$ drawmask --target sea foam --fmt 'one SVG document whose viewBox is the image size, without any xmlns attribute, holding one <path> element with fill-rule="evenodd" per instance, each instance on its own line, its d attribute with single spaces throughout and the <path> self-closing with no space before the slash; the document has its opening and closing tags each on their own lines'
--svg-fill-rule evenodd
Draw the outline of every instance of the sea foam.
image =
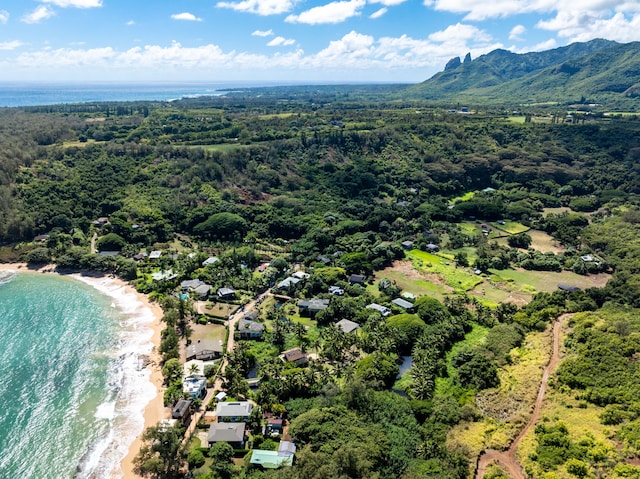
<svg viewBox="0 0 640 479">
<path fill-rule="evenodd" d="M 140 369 L 141 357 L 149 354 L 153 347 L 152 339 L 153 331 L 149 326 L 155 319 L 153 312 L 138 299 L 136 293 L 130 292 L 116 280 L 109 278 L 93 278 L 74 274 L 75 278 L 93 287 L 113 300 L 113 304 L 124 314 L 117 348 L 111 353 L 108 384 L 109 389 L 107 397 L 103 403 L 98 406 L 95 417 L 106 422 L 103 436 L 91 446 L 80 462 L 75 477 L 79 479 L 108 478 L 123 478 L 121 462 L 126 456 L 133 441 L 144 429 L 144 408 L 157 395 L 157 390 L 150 380 L 150 372 L 147 368 Z"/>
</svg>

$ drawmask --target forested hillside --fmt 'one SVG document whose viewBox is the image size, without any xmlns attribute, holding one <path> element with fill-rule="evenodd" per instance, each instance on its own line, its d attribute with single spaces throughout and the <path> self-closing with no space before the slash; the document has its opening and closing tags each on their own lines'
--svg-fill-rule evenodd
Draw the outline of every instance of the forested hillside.
<svg viewBox="0 0 640 479">
<path fill-rule="evenodd" d="M 136 466 L 142 475 L 176 478 L 180 470 L 201 478 L 465 478 L 473 475 L 478 454 L 486 448 L 507 449 L 530 413 L 549 348 L 549 325 L 562 315 L 573 314 L 564 363 L 551 390 L 574 410 L 583 410 L 615 428 L 586 442 L 572 423 L 550 413 L 531 434 L 522 463 L 531 477 L 590 477 L 636 477 L 638 410 L 631 396 L 638 327 L 633 317 L 640 305 L 638 256 L 640 215 L 640 123 L 635 115 L 609 117 L 531 110 L 516 118 L 498 110 L 450 111 L 420 103 L 375 101 L 375 91 L 340 89 L 279 91 L 176 102 L 55 106 L 0 110 L 0 254 L 3 260 L 107 271 L 123 276 L 163 305 L 167 327 L 161 343 L 166 407 L 185 399 L 180 350 L 207 327 L 224 342 L 228 332 L 238 340 L 222 376 L 212 367 L 203 372 L 213 384 L 218 380 L 230 400 L 252 400 L 257 412 L 246 420 L 251 445 L 210 445 L 198 438 L 179 448 L 182 428 L 171 429 L 173 449 L 143 449 Z M 274 450 L 291 438 L 298 447 L 293 465 L 272 470 L 250 463 L 255 451 Z M 225 332 L 223 324 L 251 303 L 261 337 L 247 329 Z M 268 433 L 265 421 L 283 419 L 287 430 Z M 296 349 L 308 362 L 288 362 L 279 356 Z M 167 432 L 155 428 L 147 436 L 153 446 L 169 444 L 157 439 Z M 505 477 L 496 467 L 486 477 Z"/>
</svg>

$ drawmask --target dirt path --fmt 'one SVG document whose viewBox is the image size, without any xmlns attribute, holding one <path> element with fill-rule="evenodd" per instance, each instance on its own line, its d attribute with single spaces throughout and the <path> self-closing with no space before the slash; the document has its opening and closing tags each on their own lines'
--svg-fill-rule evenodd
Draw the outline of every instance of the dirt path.
<svg viewBox="0 0 640 479">
<path fill-rule="evenodd" d="M 520 442 L 529 429 L 537 423 L 546 392 L 549 378 L 558 366 L 560 358 L 560 331 L 569 314 L 564 314 L 559 317 L 554 324 L 553 329 L 553 348 L 551 357 L 543 373 L 539 390 L 535 403 L 533 412 L 529 420 L 510 445 L 509 449 L 505 451 L 501 451 L 490 449 L 483 451 L 478 460 L 475 479 L 482 479 L 489 465 L 495 463 L 499 465 L 512 479 L 526 479 L 526 476 L 521 466 L 516 459 L 516 451 Z"/>
</svg>

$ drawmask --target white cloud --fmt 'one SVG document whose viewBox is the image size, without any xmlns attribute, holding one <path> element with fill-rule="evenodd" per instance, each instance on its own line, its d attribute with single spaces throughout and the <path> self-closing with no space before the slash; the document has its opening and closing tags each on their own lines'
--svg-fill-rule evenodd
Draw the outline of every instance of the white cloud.
<svg viewBox="0 0 640 479">
<path fill-rule="evenodd" d="M 255 30 L 251 35 L 253 36 L 264 37 L 272 36 L 274 34 L 272 29 L 268 29 L 270 30 L 263 31 L 259 30 Z"/>
<path fill-rule="evenodd" d="M 6 10 L 0 10 L 0 23 L 5 24 L 8 22 L 10 15 Z"/>
<path fill-rule="evenodd" d="M 252 13 L 264 16 L 286 13 L 291 11 L 295 3 L 295 0 L 245 0 L 238 2 L 220 1 L 215 5 L 220 8 L 227 8 L 242 12 Z"/>
<path fill-rule="evenodd" d="M 522 25 L 515 25 L 511 30 L 509 34 L 509 39 L 512 40 L 522 41 L 522 35 L 528 30 Z"/>
<path fill-rule="evenodd" d="M 586 41 L 596 38 L 606 38 L 623 42 L 640 41 L 640 3 L 636 0 L 575 0 L 494 0 L 488 2 L 480 2 L 476 0 L 423 0 L 423 5 L 436 10 L 465 15 L 464 20 L 480 21 L 492 18 L 500 18 L 533 13 L 541 15 L 550 15 L 549 19 L 540 20 L 536 26 L 541 29 L 555 32 L 560 37 L 566 38 L 570 41 Z M 519 36 L 512 33 L 509 39 L 520 40 Z"/>
<path fill-rule="evenodd" d="M 291 39 L 287 39 L 283 37 L 279 36 L 274 38 L 269 42 L 268 41 L 267 46 L 273 47 L 280 46 L 289 46 L 294 44 L 295 40 Z"/>
<path fill-rule="evenodd" d="M 399 5 L 405 2 L 407 0 L 368 0 L 368 3 L 373 3 L 371 4 L 378 3 L 388 7 L 389 6 L 394 6 Z"/>
<path fill-rule="evenodd" d="M 171 18 L 175 20 L 186 21 L 198 21 L 198 22 L 202 21 L 202 19 L 189 12 L 181 12 L 183 13 L 173 14 L 172 13 Z"/>
<path fill-rule="evenodd" d="M 48 3 L 64 8 L 68 7 L 83 8 L 91 8 L 102 7 L 102 0 L 40 0 L 44 3 Z"/>
<path fill-rule="evenodd" d="M 536 26 L 541 29 L 555 31 L 559 37 L 568 38 L 571 42 L 580 41 L 587 41 L 596 38 L 605 38 L 622 42 L 640 41 L 640 12 L 628 17 L 624 13 L 619 12 L 609 18 L 599 17 L 592 12 L 559 12 L 554 19 L 543 21 L 539 21 Z"/>
<path fill-rule="evenodd" d="M 301 23 L 313 25 L 320 24 L 333 24 L 340 23 L 354 16 L 360 15 L 360 10 L 366 5 L 366 0 L 347 0 L 343 1 L 335 1 L 328 4 L 312 8 L 297 15 L 290 15 L 284 20 L 290 23 Z"/>
<path fill-rule="evenodd" d="M 537 52 L 549 50 L 557 47 L 558 45 L 556 39 L 550 37 L 550 39 L 540 42 L 532 46 L 518 47 L 514 45 L 506 49 L 514 53 L 518 53 L 520 54 L 532 52 Z"/>
<path fill-rule="evenodd" d="M 31 12 L 22 17 L 22 22 L 30 24 L 34 24 L 38 23 L 55 15 L 55 12 L 51 8 L 47 6 L 41 5 Z"/>
<path fill-rule="evenodd" d="M 370 15 L 369 18 L 371 19 L 375 19 L 379 18 L 385 14 L 387 13 L 388 9 L 385 7 L 383 7 L 378 10 Z"/>
<path fill-rule="evenodd" d="M 133 20 L 130 20 L 126 22 L 127 27 L 128 26 L 132 26 L 136 24 L 137 23 Z"/>
<path fill-rule="evenodd" d="M 23 45 L 22 41 L 15 40 L 14 41 L 0 42 L 0 50 L 13 50 Z"/>
<path fill-rule="evenodd" d="M 432 73 L 442 69 L 449 58 L 470 52 L 474 58 L 504 45 L 494 42 L 486 32 L 473 26 L 458 24 L 425 38 L 414 38 L 407 36 L 378 38 L 355 31 L 350 32 L 315 53 L 306 53 L 300 49 L 285 52 L 277 51 L 269 55 L 231 50 L 225 51 L 217 45 L 209 44 L 196 47 L 186 47 L 176 42 L 168 46 L 150 45 L 123 50 L 116 50 L 110 47 L 89 49 L 78 48 L 44 49 L 17 54 L 13 59 L 0 62 L 0 72 L 19 71 L 37 78 L 45 72 L 51 77 L 68 77 L 71 72 L 89 72 L 98 78 L 153 78 L 160 74 L 165 78 L 193 79 L 197 76 L 211 78 L 214 74 L 218 79 L 230 76 L 235 79 L 251 75 L 265 79 L 272 77 L 284 78 L 294 71 L 298 77 L 332 80 L 356 79 L 359 75 L 370 80 L 383 77 L 374 75 L 384 71 L 387 78 L 392 74 L 401 79 L 410 70 L 420 78 L 427 78 Z M 292 40 L 277 36 L 271 43 L 275 46 L 291 45 Z"/>
</svg>

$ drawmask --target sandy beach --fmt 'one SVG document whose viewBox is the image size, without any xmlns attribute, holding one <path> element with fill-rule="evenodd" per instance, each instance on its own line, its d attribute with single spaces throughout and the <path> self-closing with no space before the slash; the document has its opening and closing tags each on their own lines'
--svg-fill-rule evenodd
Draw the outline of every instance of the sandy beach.
<svg viewBox="0 0 640 479">
<path fill-rule="evenodd" d="M 127 455 L 121 460 L 121 475 L 115 476 L 111 479 L 128 478 L 134 479 L 140 477 L 133 472 L 133 459 L 137 454 L 141 445 L 141 434 L 147 427 L 157 425 L 160 420 L 170 417 L 170 412 L 163 404 L 163 378 L 160 364 L 160 356 L 158 352 L 163 326 L 162 319 L 163 313 L 162 309 L 158 304 L 150 302 L 147 296 L 138 292 L 128 283 L 118 278 L 107 275 L 102 276 L 90 275 L 84 275 L 80 273 L 63 274 L 61 275 L 74 277 L 86 283 L 97 287 L 97 281 L 103 282 L 107 281 L 109 285 L 118 288 L 123 288 L 123 294 L 134 294 L 141 305 L 153 313 L 154 320 L 145 326 L 153 330 L 152 340 L 153 348 L 151 353 L 147 355 L 149 359 L 147 367 L 150 372 L 150 380 L 156 389 L 156 395 L 146 406 L 144 412 L 144 428 L 133 441 L 129 447 Z M 49 265 L 36 269 L 28 267 L 26 263 L 0 263 L 0 271 L 19 271 L 35 273 L 60 274 L 55 269 L 55 265 Z"/>
</svg>

